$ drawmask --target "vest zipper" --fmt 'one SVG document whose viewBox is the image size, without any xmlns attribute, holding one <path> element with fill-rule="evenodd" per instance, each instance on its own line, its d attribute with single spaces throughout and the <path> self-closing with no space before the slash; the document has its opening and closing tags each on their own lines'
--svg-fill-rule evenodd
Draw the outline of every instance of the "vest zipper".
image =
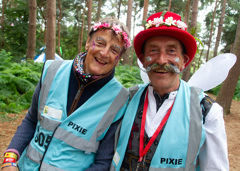
<svg viewBox="0 0 240 171">
<path fill-rule="evenodd" d="M 81 84 L 77 74 L 75 70 L 74 74 L 78 83 L 79 87 L 79 88 L 76 94 L 71 106 L 67 114 L 67 118 L 70 114 L 71 115 L 72 112 L 73 114 L 73 110 L 74 111 L 77 99 L 78 98 L 80 93 L 81 93 L 81 91 L 84 86 L 85 85 Z"/>
<path fill-rule="evenodd" d="M 69 111 L 67 115 L 68 116 L 70 116 L 75 110 L 80 97 L 81 97 L 82 93 L 84 88 L 93 83 L 99 80 L 108 76 L 110 74 L 107 74 L 107 75 L 100 78 L 94 80 L 90 82 L 85 85 L 81 84 L 78 78 L 78 81 L 80 85 L 80 86 L 77 92 L 73 102 Z"/>
<path fill-rule="evenodd" d="M 39 171 L 41 170 L 42 163 L 46 153 L 50 144 L 52 140 L 53 136 L 55 133 L 60 124 L 55 128 L 55 130 L 53 132 L 51 139 L 46 148 L 43 154 L 42 158 L 40 162 Z"/>
<path fill-rule="evenodd" d="M 74 112 L 75 109 L 78 102 L 78 100 L 81 94 L 81 92 L 84 86 L 85 85 L 81 84 L 76 94 L 71 107 L 67 115 L 69 116 L 70 114 Z"/>
</svg>

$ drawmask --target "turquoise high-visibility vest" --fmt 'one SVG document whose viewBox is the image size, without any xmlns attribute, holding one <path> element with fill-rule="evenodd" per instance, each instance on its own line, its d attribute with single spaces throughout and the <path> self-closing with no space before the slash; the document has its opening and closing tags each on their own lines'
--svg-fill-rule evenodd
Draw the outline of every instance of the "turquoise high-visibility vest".
<svg viewBox="0 0 240 171">
<path fill-rule="evenodd" d="M 203 92 L 196 88 L 191 87 L 183 81 L 181 81 L 179 89 L 170 115 L 163 132 L 157 148 L 153 156 L 149 169 L 151 171 L 194 171 L 197 166 L 196 162 L 199 151 L 205 140 L 205 131 L 203 127 L 202 120 L 202 113 L 200 105 L 200 102 L 204 96 Z M 137 108 L 142 94 L 144 90 L 148 84 L 140 86 L 137 92 L 130 102 L 128 106 L 121 125 L 120 134 L 118 142 L 112 163 L 110 171 L 120 170 L 125 154 L 134 120 L 137 112 Z"/>
<path fill-rule="evenodd" d="M 47 170 L 51 171 L 56 170 L 72 170 L 83 170 L 89 167 L 94 161 L 100 140 L 103 138 L 111 124 L 120 118 L 121 118 L 125 110 L 128 98 L 128 91 L 114 78 L 113 78 L 97 92 L 92 96 L 80 107 L 74 111 L 71 115 L 67 117 L 67 102 L 69 79 L 73 61 L 47 61 L 44 67 L 42 78 L 42 86 L 39 99 L 38 120 L 34 136 L 30 143 L 23 153 L 18 163 L 18 165 L 21 171 L 34 170 Z"/>
</svg>

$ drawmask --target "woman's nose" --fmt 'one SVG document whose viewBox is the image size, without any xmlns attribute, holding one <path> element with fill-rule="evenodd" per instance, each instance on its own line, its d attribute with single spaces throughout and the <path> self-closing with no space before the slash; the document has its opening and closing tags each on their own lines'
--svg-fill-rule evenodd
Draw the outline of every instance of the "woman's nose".
<svg viewBox="0 0 240 171">
<path fill-rule="evenodd" d="M 108 57 L 109 53 L 108 55 L 109 51 L 107 47 L 104 47 L 100 52 L 100 54 L 104 57 Z"/>
</svg>

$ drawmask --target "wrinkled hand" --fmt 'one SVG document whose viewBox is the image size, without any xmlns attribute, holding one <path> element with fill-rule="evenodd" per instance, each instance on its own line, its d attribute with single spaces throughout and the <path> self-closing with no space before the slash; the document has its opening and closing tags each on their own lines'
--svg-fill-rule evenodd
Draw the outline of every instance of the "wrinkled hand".
<svg viewBox="0 0 240 171">
<path fill-rule="evenodd" d="M 18 171 L 18 167 L 12 166 L 8 167 L 6 167 L 0 170 L 3 171 Z"/>
</svg>

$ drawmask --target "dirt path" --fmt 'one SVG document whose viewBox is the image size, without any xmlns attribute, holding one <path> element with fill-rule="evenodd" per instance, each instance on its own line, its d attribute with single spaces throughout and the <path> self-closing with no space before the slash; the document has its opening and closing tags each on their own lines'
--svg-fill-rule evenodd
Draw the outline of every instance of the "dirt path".
<svg viewBox="0 0 240 171">
<path fill-rule="evenodd" d="M 233 101 L 232 103 L 231 110 L 231 114 L 226 116 L 224 116 L 226 130 L 227 134 L 228 144 L 228 148 L 230 167 L 230 171 L 239 171 L 240 165 L 240 102 L 238 101 Z M 8 115 L 12 118 L 16 118 L 17 119 L 11 121 L 5 122 L 1 122 L 1 119 L 0 122 L 0 155 L 1 155 L 0 159 L 0 163 L 2 163 L 3 159 L 2 155 L 5 150 L 9 144 L 17 128 L 17 127 L 21 122 L 21 121 L 25 116 L 26 111 L 21 114 L 18 115 L 14 114 L 10 114 Z"/>
</svg>

